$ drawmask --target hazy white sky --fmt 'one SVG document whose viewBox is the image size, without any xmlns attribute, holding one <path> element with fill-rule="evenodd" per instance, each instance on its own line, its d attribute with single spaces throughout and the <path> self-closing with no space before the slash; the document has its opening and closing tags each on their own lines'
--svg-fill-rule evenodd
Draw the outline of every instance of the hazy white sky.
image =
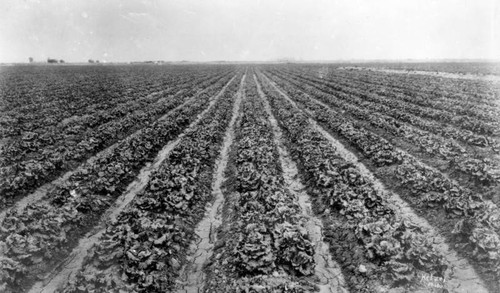
<svg viewBox="0 0 500 293">
<path fill-rule="evenodd" d="M 140 1 L 98 0 L 0 0 L 0 62 L 25 62 L 30 55 L 40 61 L 49 57 L 71 61 L 85 61 L 90 58 L 108 61 L 159 60 L 192 60 L 196 61 L 233 60 L 249 61 L 288 58 L 307 60 L 368 59 L 479 58 L 500 59 L 500 0 L 256 0 L 144 0 Z"/>
</svg>

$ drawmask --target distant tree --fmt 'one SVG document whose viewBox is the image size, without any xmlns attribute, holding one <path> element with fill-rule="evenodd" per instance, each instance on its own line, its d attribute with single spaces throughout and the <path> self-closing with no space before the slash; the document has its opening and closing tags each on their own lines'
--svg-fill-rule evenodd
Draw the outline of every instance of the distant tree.
<svg viewBox="0 0 500 293">
<path fill-rule="evenodd" d="M 95 60 L 95 63 L 100 63 L 100 61 L 99 60 Z"/>
<path fill-rule="evenodd" d="M 29 57 L 29 63 L 33 63 L 34 60 L 33 57 Z"/>
<path fill-rule="evenodd" d="M 47 61 L 49 63 L 58 63 L 58 61 L 59 60 L 55 59 L 48 58 Z"/>
<path fill-rule="evenodd" d="M 66 62 L 62 59 L 58 61 L 60 62 L 58 63 L 64 63 Z"/>
<path fill-rule="evenodd" d="M 94 60 L 93 59 L 89 59 L 88 62 L 89 63 L 94 63 Z"/>
</svg>

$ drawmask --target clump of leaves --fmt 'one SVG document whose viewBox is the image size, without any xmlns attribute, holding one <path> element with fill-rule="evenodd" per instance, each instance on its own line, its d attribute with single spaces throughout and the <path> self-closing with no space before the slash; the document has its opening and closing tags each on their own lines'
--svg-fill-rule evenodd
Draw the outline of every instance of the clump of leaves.
<svg viewBox="0 0 500 293">
<path fill-rule="evenodd" d="M 308 237 L 307 231 L 305 231 L 302 227 L 285 222 L 286 223 L 275 225 L 274 236 L 276 240 L 275 244 L 278 251 L 278 256 L 277 263 L 284 266 L 289 271 L 297 275 L 310 275 L 314 273 L 315 262 L 314 261 L 314 249 L 312 244 Z"/>
<path fill-rule="evenodd" d="M 463 219 L 458 221 L 453 230 L 452 233 L 460 244 L 458 244 L 459 247 L 467 251 L 475 259 L 483 263 L 488 263 L 494 273 L 498 276 L 500 276 L 500 238 L 494 230 L 472 219 Z"/>
<path fill-rule="evenodd" d="M 2 257 L 0 260 L 0 292 L 10 292 L 7 289 L 9 285 L 17 284 L 20 276 L 24 275 L 26 273 L 26 269 L 23 265 L 16 261 L 6 257 Z M 0 253 L 3 249 L 0 245 Z"/>
<path fill-rule="evenodd" d="M 273 252 L 273 243 L 270 232 L 264 224 L 250 223 L 245 226 L 242 233 L 239 234 L 238 244 L 235 249 L 233 263 L 240 269 L 242 274 L 254 274 L 258 273 L 269 274 L 275 269 L 275 261 L 276 257 Z"/>
</svg>

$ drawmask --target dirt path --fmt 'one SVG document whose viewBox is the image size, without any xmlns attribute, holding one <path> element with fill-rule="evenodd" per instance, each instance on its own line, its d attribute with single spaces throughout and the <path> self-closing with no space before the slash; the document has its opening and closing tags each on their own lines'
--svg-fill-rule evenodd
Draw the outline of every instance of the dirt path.
<svg viewBox="0 0 500 293">
<path fill-rule="evenodd" d="M 346 67 L 340 67 L 337 69 L 344 70 L 352 70 L 375 71 L 388 73 L 403 74 L 425 75 L 437 77 L 450 78 L 461 79 L 476 80 L 496 82 L 500 82 L 500 76 L 494 75 L 488 75 L 466 74 L 461 74 L 446 72 L 423 71 L 417 70 L 404 70 L 390 69 L 367 67 L 353 67 L 350 66 Z"/>
<path fill-rule="evenodd" d="M 29 292 L 32 293 L 46 293 L 53 292 L 65 284 L 71 277 L 75 275 L 82 266 L 84 260 L 88 253 L 90 248 L 99 241 L 106 229 L 106 224 L 115 220 L 118 216 L 135 197 L 138 194 L 144 190 L 153 172 L 159 168 L 170 153 L 179 143 L 184 136 L 195 128 L 199 122 L 214 105 L 215 103 L 224 92 L 226 88 L 234 78 L 233 77 L 227 85 L 210 101 L 209 106 L 200 113 L 192 124 L 180 135 L 175 140 L 168 143 L 158 154 L 152 163 L 147 163 L 133 182 L 129 184 L 126 190 L 117 200 L 114 205 L 107 210 L 103 215 L 99 224 L 80 241 L 77 247 L 75 247 L 68 258 L 51 272 L 47 279 L 35 283 Z"/>
<path fill-rule="evenodd" d="M 378 191 L 387 195 L 387 201 L 391 204 L 393 208 L 402 218 L 407 219 L 421 227 L 427 230 L 426 235 L 434 240 L 435 248 L 445 259 L 451 267 L 448 271 L 445 280 L 445 288 L 450 292 L 472 292 L 477 293 L 488 292 L 483 282 L 466 259 L 459 257 L 456 252 L 446 243 L 444 238 L 424 219 L 416 215 L 409 205 L 397 194 L 386 189 L 383 183 L 375 177 L 371 171 L 367 169 L 365 165 L 361 163 L 355 155 L 349 151 L 337 140 L 311 118 L 309 120 L 316 130 L 323 134 L 323 135 L 343 158 L 357 167 L 366 178 L 370 180 Z M 300 109 L 296 103 L 273 82 L 264 76 L 264 79 L 268 82 L 286 99 L 295 107 Z M 312 113 L 308 113 L 310 117 Z"/>
<path fill-rule="evenodd" d="M 265 109 L 268 114 L 273 130 L 275 143 L 278 149 L 280 162 L 283 170 L 283 175 L 288 189 L 297 199 L 302 211 L 303 216 L 306 220 L 306 228 L 314 245 L 315 251 L 314 257 L 316 265 L 315 268 L 315 274 L 321 282 L 317 285 L 320 289 L 320 293 L 333 293 L 348 292 L 341 270 L 340 266 L 333 260 L 329 251 L 329 244 L 323 241 L 323 223 L 319 218 L 315 217 L 312 211 L 310 198 L 305 191 L 305 187 L 300 180 L 297 166 L 291 157 L 283 142 L 282 133 L 267 101 L 255 76 L 254 75 L 260 97 L 263 98 Z"/>
<path fill-rule="evenodd" d="M 12 206 L 1 211 L 0 212 L 0 223 L 3 221 L 7 213 L 12 210 L 21 211 L 26 208 L 29 204 L 42 200 L 45 195 L 56 186 L 62 184 L 69 179 L 71 175 L 81 170 L 81 166 L 88 164 L 91 164 L 98 159 L 111 153 L 117 148 L 119 144 L 136 136 L 143 130 L 141 128 L 132 134 L 101 151 L 91 157 L 75 169 L 65 173 L 60 177 L 51 182 L 44 184 L 32 193 L 22 198 Z M 183 107 L 189 103 L 194 99 L 197 98 L 197 94 L 195 96 L 187 100 L 158 119 L 157 121 L 162 121 L 168 118 L 171 113 Z M 235 77 L 233 77 L 222 89 L 217 95 L 217 99 L 224 92 L 227 87 Z M 213 105 L 213 102 L 209 105 Z"/>
<path fill-rule="evenodd" d="M 191 244 L 188 259 L 190 262 L 183 268 L 180 276 L 182 287 L 176 292 L 183 293 L 194 293 L 202 290 L 205 280 L 205 275 L 203 271 L 203 266 L 211 256 L 213 252 L 214 245 L 217 239 L 217 229 L 222 223 L 222 215 L 221 211 L 224 203 L 224 197 L 221 185 L 226 179 L 224 174 L 229 158 L 229 151 L 234 139 L 234 127 L 239 111 L 243 95 L 244 82 L 246 74 L 242 78 L 240 85 L 232 111 L 232 115 L 231 120 L 226 130 L 220 156 L 216 163 L 215 179 L 212 185 L 212 192 L 215 199 L 213 203 L 208 207 L 204 217 L 195 230 L 198 240 Z"/>
</svg>

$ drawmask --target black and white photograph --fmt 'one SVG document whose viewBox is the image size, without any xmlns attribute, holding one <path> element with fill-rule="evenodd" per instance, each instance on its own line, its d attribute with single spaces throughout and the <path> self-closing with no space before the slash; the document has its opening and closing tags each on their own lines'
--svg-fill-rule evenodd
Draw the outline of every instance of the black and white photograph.
<svg viewBox="0 0 500 293">
<path fill-rule="evenodd" d="M 496 293 L 500 293 L 500 0 L 0 0 L 0 293 Z"/>
</svg>

